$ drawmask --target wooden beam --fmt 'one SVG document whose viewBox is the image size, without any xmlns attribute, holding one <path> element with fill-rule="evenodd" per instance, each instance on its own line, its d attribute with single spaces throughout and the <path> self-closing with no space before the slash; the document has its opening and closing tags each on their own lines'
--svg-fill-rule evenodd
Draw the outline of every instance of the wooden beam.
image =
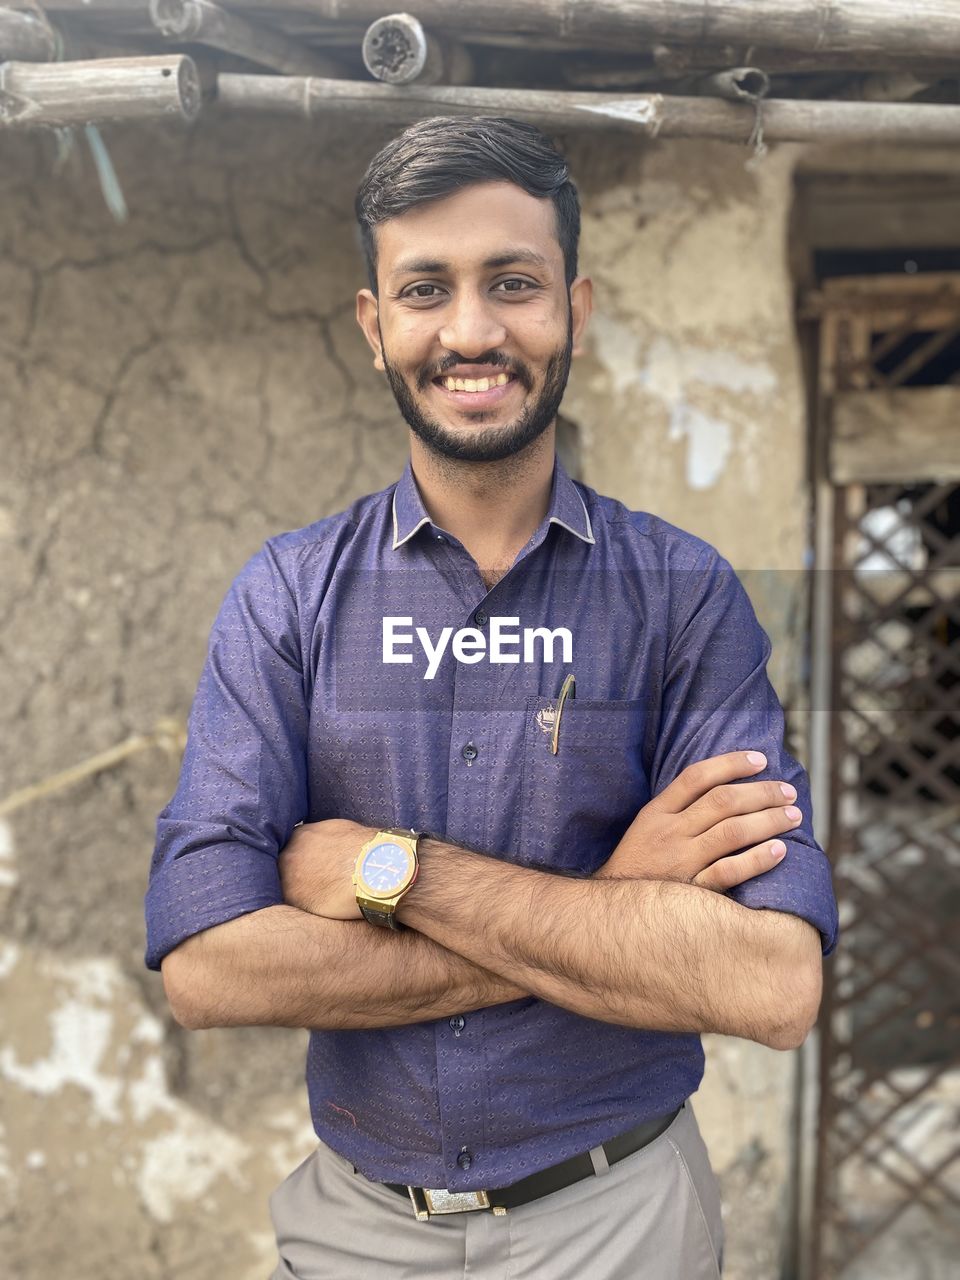
<svg viewBox="0 0 960 1280">
<path fill-rule="evenodd" d="M 952 0 L 875 0 L 701 0 L 579 0 L 575 3 L 552 0 L 471 0 L 469 7 L 448 0 L 416 0 L 415 14 L 426 27 L 454 29 L 462 40 L 466 29 L 508 28 L 534 35 L 559 36 L 583 48 L 595 41 L 616 42 L 622 50 L 644 48 L 655 42 L 695 45 L 735 45 L 778 48 L 814 53 L 866 53 L 894 52 L 901 57 L 960 55 L 960 7 Z M 370 22 L 384 15 L 383 0 L 291 0 L 286 7 L 328 21 Z M 134 9 L 132 0 L 45 0 L 48 12 Z M 231 0 L 231 9 L 269 13 L 271 8 L 261 0 Z"/>
<path fill-rule="evenodd" d="M 830 477 L 834 484 L 917 482 L 960 482 L 960 386 L 945 386 L 840 392 L 833 397 L 830 457 Z"/>
<path fill-rule="evenodd" d="M 191 120 L 198 114 L 201 98 L 199 75 L 192 59 L 182 54 L 132 59 L 102 59 L 85 62 L 37 64 L 25 62 L 0 63 L 0 127 L 51 126 L 62 127 L 89 123 L 156 118 Z"/>
<path fill-rule="evenodd" d="M 623 130 L 651 137 L 707 138 L 746 143 L 753 137 L 758 115 L 754 106 L 704 98 L 671 97 L 659 94 L 637 95 L 413 85 L 398 87 L 378 83 L 220 74 L 218 78 L 218 101 L 227 108 L 312 117 L 328 114 L 403 123 L 438 114 L 512 115 L 556 128 Z M 832 102 L 809 100 L 765 100 L 760 107 L 765 141 L 861 141 L 878 138 L 886 142 L 920 145 L 960 142 L 960 105 Z"/>
<path fill-rule="evenodd" d="M 302 42 L 295 41 L 274 29 L 256 24 L 239 15 L 228 12 L 219 5 L 208 0 L 149 0 L 149 13 L 154 26 L 167 40 L 182 43 L 199 43 L 243 58 L 251 62 L 286 74 L 322 76 L 335 79 L 341 73 L 336 61 L 312 50 Z"/>
<path fill-rule="evenodd" d="M 828 57 L 838 53 L 861 59 L 881 54 L 902 61 L 916 58 L 948 60 L 960 57 L 960 5 L 950 0 L 884 0 L 708 0 L 511 0 L 473 0 L 466 6 L 451 0 L 416 0 L 415 15 L 429 29 L 448 29 L 459 40 L 469 41 L 469 32 L 511 30 L 532 37 L 559 39 L 577 49 L 606 46 L 633 52 L 657 43 L 705 47 L 740 46 L 737 56 L 709 64 L 715 67 L 747 61 L 766 66 L 762 59 L 745 56 L 748 49 L 771 48 Z M 309 19 L 318 34 L 325 23 L 369 23 L 384 15 L 385 0 L 288 0 L 282 8 L 262 0 L 230 0 L 230 10 L 243 12 L 273 27 L 296 22 L 304 30 Z M 145 0 L 45 0 L 45 11 L 145 18 Z"/>
<path fill-rule="evenodd" d="M 58 48 L 57 36 L 53 29 L 35 14 L 0 6 L 0 60 L 48 61 L 57 56 Z"/>
<path fill-rule="evenodd" d="M 912 251 L 928 248 L 941 248 L 956 241 L 960 220 L 960 174 L 943 173 L 864 177 L 842 175 L 812 175 L 804 172 L 797 180 L 797 204 L 803 227 L 804 240 L 813 248 L 842 249 L 900 249 L 906 260 Z"/>
<path fill-rule="evenodd" d="M 938 76 L 956 75 L 960 64 L 960 55 L 956 54 L 951 58 L 949 49 L 904 55 L 895 47 L 878 51 L 850 50 L 840 52 L 814 51 L 740 45 L 669 45 L 657 43 L 651 49 L 652 59 L 664 78 L 684 77 L 693 71 L 735 66 L 747 60 L 769 73 L 788 74 L 806 74 L 820 72 L 901 71 L 910 66 L 916 66 L 926 74 Z"/>
</svg>

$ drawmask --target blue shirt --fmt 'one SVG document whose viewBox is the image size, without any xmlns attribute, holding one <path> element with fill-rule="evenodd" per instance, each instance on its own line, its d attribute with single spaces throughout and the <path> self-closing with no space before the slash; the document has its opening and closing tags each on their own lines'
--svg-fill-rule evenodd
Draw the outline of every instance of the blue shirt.
<svg viewBox="0 0 960 1280">
<path fill-rule="evenodd" d="M 784 838 L 789 852 L 777 867 L 730 892 L 739 903 L 793 913 L 817 926 L 827 953 L 835 944 L 838 923 L 829 864 L 813 837 L 807 776 L 784 749 L 782 711 L 765 672 L 770 645 L 735 574 L 713 548 L 650 514 L 638 513 L 571 480 L 557 459 L 547 515 L 506 574 L 489 591 L 465 546 L 429 520 L 409 464 L 399 482 L 303 529 L 270 538 L 238 574 L 216 618 L 192 711 L 179 786 L 160 816 L 146 902 L 148 967 L 191 934 L 282 901 L 276 858 L 298 822 L 342 816 L 370 826 L 411 826 L 525 866 L 586 876 L 604 862 L 639 809 L 690 763 L 736 748 L 765 751 L 768 777 L 793 782 L 805 821 Z M 677 1106 L 698 1087 L 704 1064 L 699 1035 L 639 1030 L 592 1020 L 532 997 L 464 1015 L 394 1028 L 310 1032 L 307 1089 L 316 1134 L 373 1179 L 452 1189 L 503 1186 Z M 575 697 L 564 705 L 557 754 L 550 749 L 557 694 L 568 671 L 576 675 Z M 473 1156 L 468 1172 L 456 1163 L 464 1146 Z M 536 628 L 557 632 L 550 652 Z"/>
</svg>

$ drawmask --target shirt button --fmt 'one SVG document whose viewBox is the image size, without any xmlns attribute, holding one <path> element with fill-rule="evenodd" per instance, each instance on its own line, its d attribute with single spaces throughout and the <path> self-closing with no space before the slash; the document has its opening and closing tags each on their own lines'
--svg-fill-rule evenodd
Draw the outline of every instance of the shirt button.
<svg viewBox="0 0 960 1280">
<path fill-rule="evenodd" d="M 447 539 L 443 534 L 436 534 L 436 540 L 440 543 L 446 543 Z"/>
<path fill-rule="evenodd" d="M 457 1158 L 457 1165 L 463 1170 L 468 1170 L 472 1164 L 472 1156 L 468 1149 L 464 1146 L 461 1150 Z"/>
<path fill-rule="evenodd" d="M 478 627 L 483 627 L 488 621 L 488 614 L 482 610 L 478 610 L 474 615 L 474 619 Z"/>
<path fill-rule="evenodd" d="M 465 1019 L 460 1015 L 455 1015 L 449 1019 L 449 1025 L 456 1035 L 459 1035 L 465 1026 Z"/>
<path fill-rule="evenodd" d="M 468 742 L 462 749 L 461 753 L 464 760 L 470 765 L 478 757 L 478 750 L 472 742 Z"/>
</svg>

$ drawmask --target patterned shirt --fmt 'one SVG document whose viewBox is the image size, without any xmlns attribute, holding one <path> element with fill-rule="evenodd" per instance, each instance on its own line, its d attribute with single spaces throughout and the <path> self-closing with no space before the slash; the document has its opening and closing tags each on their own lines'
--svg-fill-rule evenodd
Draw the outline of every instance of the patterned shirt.
<svg viewBox="0 0 960 1280">
<path fill-rule="evenodd" d="M 793 782 L 805 820 L 784 837 L 788 854 L 778 866 L 730 891 L 741 905 L 793 913 L 817 926 L 825 954 L 835 946 L 838 924 L 829 863 L 813 836 L 806 773 L 783 749 L 783 713 L 765 671 L 770 648 L 740 581 L 714 548 L 675 527 L 574 482 L 556 458 L 548 513 L 505 575 L 489 590 L 464 544 L 429 519 L 409 463 L 399 482 L 323 520 L 267 540 L 236 577 L 217 615 L 191 715 L 178 789 L 160 815 L 146 901 L 148 968 L 195 932 L 283 901 L 276 860 L 296 824 L 341 816 L 369 826 L 423 829 L 501 859 L 550 872 L 588 876 L 606 860 L 639 809 L 692 762 L 735 749 L 761 749 L 769 760 L 762 776 Z M 700 1036 L 610 1025 L 531 997 L 468 1013 L 394 1028 L 311 1031 L 305 1077 L 317 1136 L 373 1179 L 458 1190 L 506 1185 L 676 1107 L 698 1087 L 704 1067 Z M 558 693 L 569 672 L 577 684 L 562 710 L 557 753 L 551 750 Z M 472 1153 L 469 1171 L 456 1163 L 464 1147 Z"/>
</svg>

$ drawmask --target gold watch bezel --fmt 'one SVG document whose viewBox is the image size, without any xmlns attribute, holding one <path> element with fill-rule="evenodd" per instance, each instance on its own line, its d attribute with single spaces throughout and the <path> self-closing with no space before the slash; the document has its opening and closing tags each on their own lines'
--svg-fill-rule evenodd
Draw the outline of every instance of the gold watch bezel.
<svg viewBox="0 0 960 1280">
<path fill-rule="evenodd" d="M 382 829 L 364 843 L 358 854 L 352 879 L 358 902 L 373 907 L 394 906 L 415 881 L 419 866 L 417 851 L 419 833 Z M 379 892 L 367 883 L 362 875 L 362 865 L 367 855 L 376 845 L 387 842 L 397 844 L 404 848 L 408 855 L 407 876 L 401 885 L 392 890 Z"/>
</svg>

